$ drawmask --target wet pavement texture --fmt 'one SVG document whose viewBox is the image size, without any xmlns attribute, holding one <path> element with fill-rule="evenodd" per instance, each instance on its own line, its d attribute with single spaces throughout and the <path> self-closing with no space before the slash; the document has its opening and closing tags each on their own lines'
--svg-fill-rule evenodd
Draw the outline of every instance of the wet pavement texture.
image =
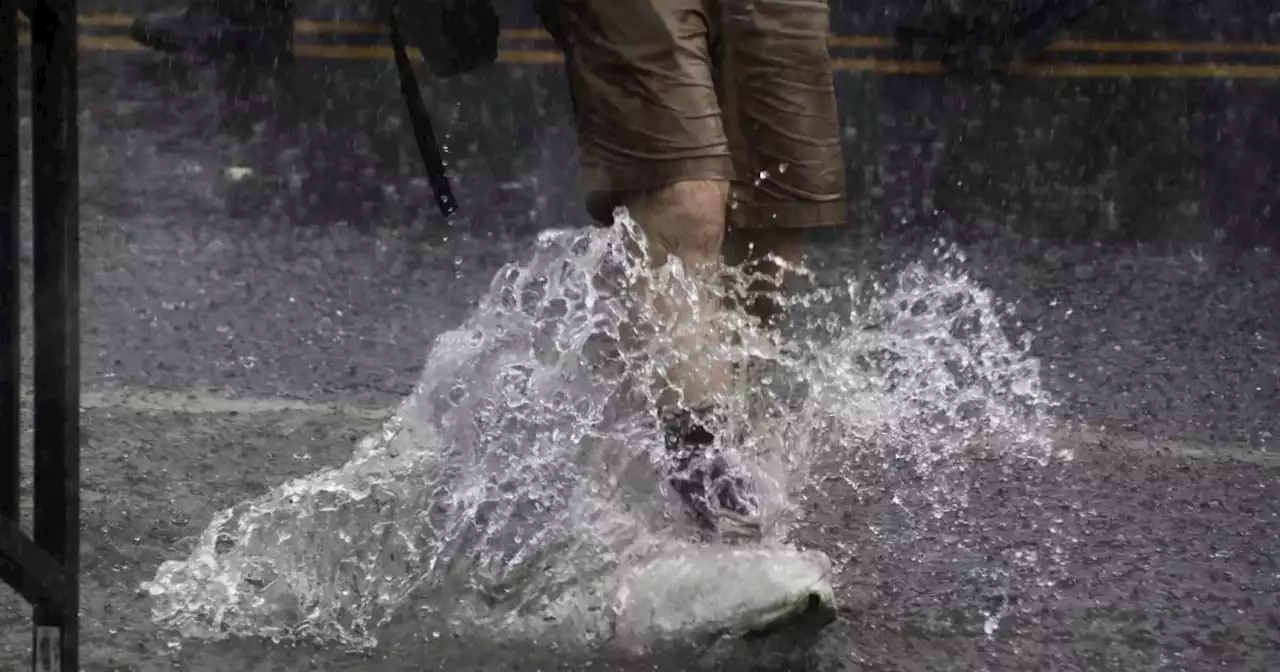
<svg viewBox="0 0 1280 672">
<path fill-rule="evenodd" d="M 893 508 L 828 481 L 810 500 L 810 517 L 798 538 L 819 548 L 856 547 L 839 569 L 848 612 L 809 655 L 762 662 L 750 651 L 713 663 L 727 669 L 958 670 L 1267 670 L 1280 660 L 1280 388 L 1280 266 L 1276 257 L 1280 130 L 1274 111 L 1277 81 L 1008 79 L 995 81 L 840 73 L 853 226 L 814 236 L 814 264 L 823 283 L 873 275 L 927 254 L 940 236 L 959 241 L 972 276 L 1016 307 L 1069 429 L 1061 440 L 1079 452 L 1074 462 L 1041 470 L 990 469 L 978 476 L 971 515 L 986 525 L 991 558 L 1025 542 L 1030 514 L 1061 508 L 1070 578 L 1037 595 L 992 597 L 966 582 L 965 561 L 936 548 L 881 549 L 867 528 L 894 524 Z M 540 229 L 588 225 L 577 185 L 566 94 L 558 66 L 506 66 L 430 87 L 429 101 L 449 150 L 463 215 L 444 224 L 434 208 L 389 63 L 300 60 L 274 71 L 146 55 L 84 53 L 81 58 L 83 378 L 87 393 L 105 401 L 85 412 L 84 554 L 85 669 L 683 669 L 699 661 L 688 651 L 631 661 L 434 638 L 409 623 L 393 627 L 378 650 L 363 654 L 249 641 L 182 645 L 148 626 L 136 588 L 164 560 L 182 557 L 214 511 L 297 476 L 343 461 L 377 417 L 410 390 L 434 337 L 460 323 L 500 265 L 521 259 Z M 0 670 L 25 665 L 29 640 L 25 607 L 0 596 Z M 209 409 L 199 398 L 295 399 L 304 405 L 283 411 Z M 160 410 L 139 407 L 138 394 L 171 391 L 179 401 Z M 1218 34 L 1244 38 L 1266 20 L 1224 24 Z M 983 612 L 1009 610 L 993 632 L 983 631 Z"/>
<path fill-rule="evenodd" d="M 83 101 L 84 353 L 86 384 L 161 389 L 230 389 L 241 393 L 385 403 L 409 390 L 432 336 L 459 323 L 499 265 L 515 260 L 542 228 L 588 226 L 574 167 L 574 143 L 560 71 L 554 66 L 507 66 L 442 86 L 434 101 L 463 213 L 444 223 L 435 209 L 389 65 L 303 61 L 273 72 L 213 68 L 147 56 L 88 56 Z M 1258 193 L 1274 197 L 1276 120 L 1232 126 L 1228 118 L 1263 117 L 1263 106 L 1225 99 L 1172 149 L 1154 132 L 1115 132 L 1125 144 L 1105 145 L 1087 119 L 1056 108 L 1084 105 L 1115 107 L 1170 95 L 1155 82 L 1031 81 L 1029 91 L 942 79 L 840 75 L 842 101 L 873 95 L 881 113 L 846 104 L 852 225 L 840 233 L 815 233 L 813 265 L 834 282 L 850 271 L 918 257 L 939 237 L 961 241 L 971 254 L 970 271 L 1040 330 L 1037 350 L 1081 421 L 1158 436 L 1266 444 L 1280 405 L 1276 395 L 1278 274 L 1269 237 L 1275 226 Z M 1132 189 L 1130 170 L 1112 167 L 1109 178 L 1076 166 L 1097 161 L 1100 154 L 1160 175 L 1151 182 L 1171 187 Z M 991 109 L 972 113 L 974 133 L 948 141 L 939 112 L 972 109 L 983 100 Z M 1219 82 L 1176 82 L 1180 90 L 1226 86 Z M 1131 152 L 1176 154 L 1178 160 L 1130 157 Z M 1005 128 L 1008 151 L 990 151 Z M 1111 199 L 1099 196 L 1098 182 L 1110 183 Z M 1227 163 L 1240 179 L 1220 178 Z M 504 91 L 506 100 L 490 100 L 487 91 Z"/>
</svg>

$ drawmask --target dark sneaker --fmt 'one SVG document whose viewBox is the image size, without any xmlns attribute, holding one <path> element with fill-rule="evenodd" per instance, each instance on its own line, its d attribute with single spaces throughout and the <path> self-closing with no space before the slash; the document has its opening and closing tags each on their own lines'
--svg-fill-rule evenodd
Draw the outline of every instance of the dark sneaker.
<svg viewBox="0 0 1280 672">
<path fill-rule="evenodd" d="M 209 57 L 223 57 L 235 54 L 279 57 L 291 54 L 293 41 L 293 19 L 292 4 L 286 0 L 245 0 L 243 7 L 237 10 L 227 6 L 227 0 L 198 0 L 188 5 L 154 12 L 139 17 L 130 27 L 130 36 L 140 43 L 159 51 L 197 54 Z"/>
<path fill-rule="evenodd" d="M 716 445 L 716 430 L 721 424 L 712 409 L 682 410 L 664 413 L 662 420 L 667 453 L 670 459 L 670 483 L 682 499 L 690 516 L 704 532 L 724 539 L 745 538 L 758 538 L 760 534 L 759 507 L 742 477 L 734 472 Z"/>
</svg>

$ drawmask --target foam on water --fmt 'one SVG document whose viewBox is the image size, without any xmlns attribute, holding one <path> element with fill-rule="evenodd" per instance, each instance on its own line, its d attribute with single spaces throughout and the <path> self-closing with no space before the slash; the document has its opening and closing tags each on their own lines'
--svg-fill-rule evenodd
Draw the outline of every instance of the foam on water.
<svg viewBox="0 0 1280 672">
<path fill-rule="evenodd" d="M 648 314 L 656 333 L 640 343 L 627 336 L 628 315 L 647 312 L 622 291 L 642 273 L 666 292 L 693 292 L 678 264 L 650 274 L 625 252 L 637 231 L 627 219 L 611 230 L 550 231 L 539 238 L 530 259 L 503 267 L 466 323 L 436 339 L 418 385 L 379 433 L 362 440 L 350 462 L 283 485 L 215 516 L 187 560 L 165 562 L 146 588 L 154 600 L 154 620 L 184 636 L 210 638 L 238 635 L 315 638 L 351 646 L 373 645 L 379 627 L 396 618 L 416 618 L 425 606 L 433 618 L 498 637 L 552 636 L 588 644 L 614 634 L 599 617 L 603 606 L 625 604 L 625 576 L 643 576 L 656 598 L 655 576 L 718 576 L 723 587 L 736 584 L 725 571 L 760 572 L 759 564 L 708 563 L 693 545 L 679 503 L 656 472 L 663 453 L 650 383 L 678 362 L 659 316 Z M 794 326 L 781 335 L 764 332 L 733 311 L 720 317 L 744 337 L 711 353 L 746 370 L 733 394 L 720 399 L 734 422 L 734 457 L 753 473 L 769 520 L 765 545 L 781 545 L 800 517 L 793 500 L 818 477 L 842 477 L 855 485 L 868 472 L 900 474 L 890 489 L 900 506 L 937 516 L 964 510 L 966 471 L 975 459 L 993 455 L 1042 463 L 1055 457 L 1038 362 L 1026 354 L 1027 342 L 1007 338 L 993 297 L 954 268 L 952 252 L 942 250 L 936 260 L 908 265 L 887 283 L 808 289 L 793 299 Z M 644 573 L 663 557 L 683 564 L 685 572 Z M 689 600 L 673 599 L 666 609 L 690 609 Z M 752 579 L 743 575 L 736 585 L 747 591 Z"/>
</svg>

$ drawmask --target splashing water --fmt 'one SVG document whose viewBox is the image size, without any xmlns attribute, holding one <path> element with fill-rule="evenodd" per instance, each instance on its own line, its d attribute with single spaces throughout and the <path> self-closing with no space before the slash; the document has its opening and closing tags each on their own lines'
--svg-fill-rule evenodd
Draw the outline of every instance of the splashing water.
<svg viewBox="0 0 1280 672">
<path fill-rule="evenodd" d="M 216 515 L 187 560 L 166 562 L 145 586 L 154 599 L 154 620 L 191 638 L 248 635 L 315 638 L 355 646 L 373 645 L 378 628 L 413 606 L 425 605 L 454 626 L 509 637 L 554 635 L 587 644 L 609 637 L 606 614 L 627 591 L 617 577 L 638 573 L 657 557 L 678 558 L 695 570 L 704 562 L 677 500 L 658 473 L 664 450 L 655 418 L 653 385 L 680 357 L 666 339 L 663 318 L 631 299 L 625 288 L 642 278 L 663 291 L 685 294 L 694 307 L 716 305 L 721 296 L 701 297 L 677 263 L 654 272 L 628 252 L 640 238 L 625 215 L 613 230 L 551 231 L 540 237 L 529 261 L 500 269 L 472 316 L 459 328 L 437 338 L 415 390 L 379 432 L 361 442 L 349 463 L 291 482 Z M 1056 456 L 1049 439 L 1048 400 L 1039 385 L 1039 363 L 1004 335 L 992 297 L 959 272 L 912 263 L 888 285 L 859 284 L 801 292 L 790 299 L 794 323 L 784 334 L 765 332 L 734 310 L 717 317 L 742 336 L 712 353 L 743 371 L 735 390 L 719 399 L 736 425 L 733 457 L 751 472 L 768 520 L 766 545 L 780 545 L 799 519 L 793 496 L 811 484 L 810 472 L 856 480 L 868 473 L 900 474 L 891 489 L 900 506 L 937 515 L 964 509 L 966 468 L 977 455 L 997 454 L 1043 462 Z M 628 337 L 629 315 L 657 325 L 646 341 Z M 953 252 L 943 252 L 942 267 L 955 260 Z"/>
</svg>

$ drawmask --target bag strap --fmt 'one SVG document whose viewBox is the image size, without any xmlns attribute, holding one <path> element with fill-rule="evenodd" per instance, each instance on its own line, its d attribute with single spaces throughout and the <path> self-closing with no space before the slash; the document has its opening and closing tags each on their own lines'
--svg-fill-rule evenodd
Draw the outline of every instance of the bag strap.
<svg viewBox="0 0 1280 672">
<path fill-rule="evenodd" d="M 457 212 L 458 206 L 451 189 L 444 160 L 433 129 L 433 124 L 425 106 L 399 30 L 396 15 L 398 0 L 392 0 L 388 20 L 402 96 L 405 102 L 419 151 L 425 165 L 429 182 L 441 214 L 447 218 Z"/>
</svg>

